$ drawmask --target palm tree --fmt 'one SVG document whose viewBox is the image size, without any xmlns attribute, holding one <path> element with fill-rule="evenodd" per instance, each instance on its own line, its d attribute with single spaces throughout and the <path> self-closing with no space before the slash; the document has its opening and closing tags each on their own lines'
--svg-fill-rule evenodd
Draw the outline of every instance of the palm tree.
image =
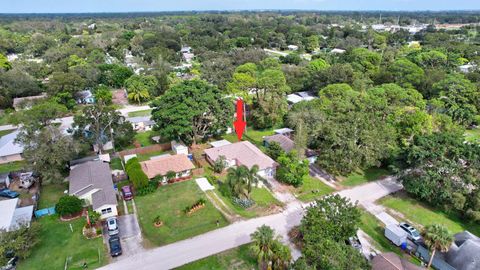
<svg viewBox="0 0 480 270">
<path fill-rule="evenodd" d="M 453 237 L 448 230 L 448 229 L 441 225 L 436 224 L 426 226 L 422 232 L 423 237 L 426 245 L 430 248 L 431 252 L 432 253 L 428 264 L 426 269 L 429 269 L 432 263 L 436 250 L 443 252 L 447 252 L 449 249 L 453 241 Z"/>
<path fill-rule="evenodd" d="M 133 101 L 139 103 L 144 100 L 146 100 L 150 98 L 150 93 L 149 95 L 148 89 L 140 87 L 141 86 L 133 86 L 129 87 L 131 88 L 127 88 L 128 94 L 128 98 Z"/>
<path fill-rule="evenodd" d="M 245 166 L 242 165 L 235 168 L 229 168 L 228 171 L 226 181 L 231 190 L 232 194 L 233 194 L 237 197 L 238 197 L 243 194 L 244 195 L 245 194 L 244 189 L 244 188 L 246 184 L 246 178 L 248 170 Z"/>
<path fill-rule="evenodd" d="M 252 190 L 252 186 L 258 182 L 259 181 L 259 177 L 257 173 L 258 173 L 259 169 L 258 165 L 255 165 L 251 168 L 246 170 L 247 174 L 246 173 L 247 187 L 247 197 L 250 198 L 250 194 Z"/>
<path fill-rule="evenodd" d="M 282 244 L 280 241 L 276 240 L 274 245 L 273 248 L 273 268 L 277 270 L 278 269 L 288 269 L 289 266 L 292 259 L 291 251 L 290 250 L 288 246 Z"/>
<path fill-rule="evenodd" d="M 252 250 L 257 257 L 258 263 L 260 269 L 266 269 L 269 265 L 273 257 L 274 253 L 273 251 L 276 239 L 274 237 L 274 233 L 273 229 L 265 225 L 260 226 L 262 227 L 258 227 L 256 231 L 250 235 L 253 242 Z"/>
</svg>

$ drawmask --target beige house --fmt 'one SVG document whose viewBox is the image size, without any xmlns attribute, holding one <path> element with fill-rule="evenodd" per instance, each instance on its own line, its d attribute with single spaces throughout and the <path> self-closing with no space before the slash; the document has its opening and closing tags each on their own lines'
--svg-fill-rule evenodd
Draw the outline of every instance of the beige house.
<svg viewBox="0 0 480 270">
<path fill-rule="evenodd" d="M 84 200 L 86 205 L 91 205 L 94 211 L 98 212 L 101 216 L 102 219 L 118 215 L 117 208 L 117 202 L 116 193 L 113 186 L 113 182 L 109 164 L 99 160 L 97 161 L 90 161 L 77 165 L 71 169 L 70 174 L 68 178 L 69 182 L 69 194 Z"/>
<path fill-rule="evenodd" d="M 175 177 L 172 181 L 178 180 L 187 179 L 191 177 L 191 170 L 195 168 L 194 164 L 190 160 L 187 155 L 183 154 L 178 154 L 176 155 L 172 155 L 162 156 L 157 158 L 142 162 L 140 162 L 141 167 L 149 179 L 151 179 L 158 176 L 162 176 L 162 182 L 165 183 L 167 182 L 166 176 L 168 172 L 172 171 L 176 173 Z"/>
<path fill-rule="evenodd" d="M 15 140 L 19 132 L 15 131 L 11 133 L 4 136 L 0 138 L 0 164 L 23 160 L 22 153 L 23 155 L 23 146 L 15 142 Z"/>
</svg>

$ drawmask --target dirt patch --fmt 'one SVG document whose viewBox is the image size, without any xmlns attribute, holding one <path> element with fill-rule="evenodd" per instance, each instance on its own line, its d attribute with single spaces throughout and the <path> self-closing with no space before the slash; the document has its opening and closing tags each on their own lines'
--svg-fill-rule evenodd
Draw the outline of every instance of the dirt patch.
<svg viewBox="0 0 480 270">
<path fill-rule="evenodd" d="M 112 91 L 112 100 L 113 104 L 122 105 L 127 105 L 128 103 L 128 99 L 126 93 L 127 92 L 123 89 L 120 89 Z"/>
</svg>

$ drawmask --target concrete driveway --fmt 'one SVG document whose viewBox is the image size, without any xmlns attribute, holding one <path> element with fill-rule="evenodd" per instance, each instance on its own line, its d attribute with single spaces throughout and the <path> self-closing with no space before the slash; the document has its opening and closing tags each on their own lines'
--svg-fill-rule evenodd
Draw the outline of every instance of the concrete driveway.
<svg viewBox="0 0 480 270">
<path fill-rule="evenodd" d="M 122 255 L 118 257 L 112 258 L 112 261 L 115 262 L 123 259 L 128 258 L 136 254 L 144 251 L 144 248 L 142 244 L 142 237 L 140 228 L 135 214 L 130 214 L 117 217 L 118 224 L 119 230 L 119 236 L 121 241 L 122 251 Z M 104 240 L 108 247 L 108 238 L 109 240 L 108 231 L 106 225 L 104 227 Z"/>
</svg>

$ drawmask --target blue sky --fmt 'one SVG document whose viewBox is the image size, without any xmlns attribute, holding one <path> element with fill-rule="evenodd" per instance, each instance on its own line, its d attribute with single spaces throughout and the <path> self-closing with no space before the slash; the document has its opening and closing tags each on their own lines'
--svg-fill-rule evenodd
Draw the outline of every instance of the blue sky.
<svg viewBox="0 0 480 270">
<path fill-rule="evenodd" d="M 73 13 L 88 12 L 120 12 L 143 11 L 168 11 L 191 10 L 221 10 L 274 9 L 303 9 L 326 10 L 444 10 L 480 10 L 480 0 L 0 0 L 0 13 L 54 13 L 69 12 Z"/>
</svg>

